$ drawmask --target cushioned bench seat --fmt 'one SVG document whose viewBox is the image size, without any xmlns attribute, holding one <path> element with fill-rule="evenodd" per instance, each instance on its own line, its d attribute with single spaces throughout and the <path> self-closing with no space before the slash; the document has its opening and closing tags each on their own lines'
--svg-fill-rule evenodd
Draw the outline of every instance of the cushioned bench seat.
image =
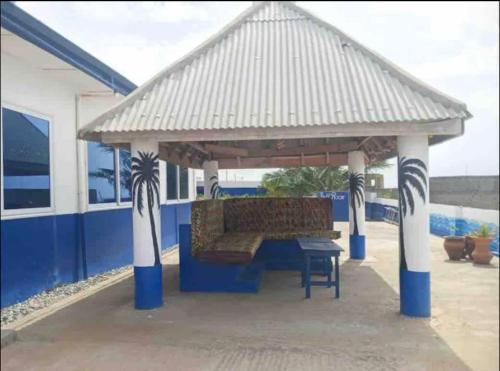
<svg viewBox="0 0 500 371">
<path fill-rule="evenodd" d="M 293 240 L 298 238 L 311 237 L 326 237 L 332 239 L 340 239 L 340 231 L 328 230 L 298 230 L 296 231 L 272 232 L 264 232 L 264 239 L 269 240 Z"/>
<path fill-rule="evenodd" d="M 258 249 L 264 239 L 264 234 L 256 232 L 227 232 L 213 243 L 210 249 L 199 251 L 196 256 L 200 262 L 239 264 L 250 264 Z"/>
</svg>

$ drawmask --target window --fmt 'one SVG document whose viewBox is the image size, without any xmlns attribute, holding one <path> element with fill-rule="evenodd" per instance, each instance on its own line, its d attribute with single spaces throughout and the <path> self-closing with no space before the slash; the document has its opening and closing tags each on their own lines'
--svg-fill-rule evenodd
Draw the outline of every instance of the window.
<svg viewBox="0 0 500 371">
<path fill-rule="evenodd" d="M 131 202 L 131 156 L 129 148 L 124 148 L 116 149 L 111 146 L 105 144 L 93 142 L 89 142 L 87 147 L 88 169 L 88 194 L 89 204 L 93 204 L 116 203 L 118 199 L 122 203 Z"/>
<path fill-rule="evenodd" d="M 166 162 L 167 183 L 167 200 L 183 200 L 189 198 L 189 172 L 188 168 L 176 165 Z"/>
<path fill-rule="evenodd" d="M 116 202 L 115 171 L 115 151 L 113 147 L 101 143 L 89 142 L 88 145 L 88 196 L 90 204 L 94 204 Z"/>
<path fill-rule="evenodd" d="M 188 172 L 188 168 L 180 166 L 179 169 L 179 179 L 180 199 L 185 199 L 189 198 L 189 190 L 188 177 L 189 179 Z"/>
<path fill-rule="evenodd" d="M 5 210 L 19 209 L 46 208 L 51 206 L 50 181 L 50 156 L 49 121 L 27 114 L 2 107 L 2 127 L 3 139 L 2 143 L 3 153 L 3 202 Z"/>
<path fill-rule="evenodd" d="M 120 202 L 129 202 L 132 200 L 131 195 L 131 188 L 132 184 L 131 177 L 131 155 L 130 150 L 121 148 L 119 151 L 120 181 Z"/>
<path fill-rule="evenodd" d="M 166 164 L 167 180 L 167 200 L 177 200 L 178 198 L 178 193 L 177 180 L 178 176 L 177 171 L 177 166 L 173 164 L 167 162 Z"/>
</svg>

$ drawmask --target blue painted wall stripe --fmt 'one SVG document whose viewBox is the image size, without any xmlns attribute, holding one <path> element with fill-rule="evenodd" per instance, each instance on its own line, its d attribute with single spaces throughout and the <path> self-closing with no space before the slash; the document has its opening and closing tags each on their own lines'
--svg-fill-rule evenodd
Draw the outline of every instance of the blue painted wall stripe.
<svg viewBox="0 0 500 371">
<path fill-rule="evenodd" d="M 468 234 L 478 229 L 483 222 L 476 220 L 461 218 L 457 218 L 446 216 L 441 214 L 431 213 L 430 216 L 430 233 L 441 237 L 452 235 L 462 236 Z M 388 212 L 393 207 L 388 207 L 378 203 L 367 203 L 366 212 L 367 210 L 366 217 L 369 220 L 375 220 L 382 221 L 387 216 Z M 499 252 L 499 226 L 492 223 L 487 223 L 495 232 L 495 234 L 490 245 L 490 249 L 494 255 L 498 256 Z"/>
<path fill-rule="evenodd" d="M 1 307 L 12 305 L 42 291 L 64 283 L 75 282 L 84 278 L 88 275 L 94 275 L 132 263 L 133 254 L 132 241 L 132 213 L 130 208 L 87 212 L 83 214 L 72 214 L 3 220 L 1 222 Z M 178 243 L 178 224 L 190 220 L 191 203 L 161 205 L 162 225 L 162 248 L 165 249 Z"/>
</svg>

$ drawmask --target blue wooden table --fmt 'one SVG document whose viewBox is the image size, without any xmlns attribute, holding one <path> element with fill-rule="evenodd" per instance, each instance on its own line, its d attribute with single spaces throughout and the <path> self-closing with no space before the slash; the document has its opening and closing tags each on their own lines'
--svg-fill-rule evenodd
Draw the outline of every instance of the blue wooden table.
<svg viewBox="0 0 500 371">
<path fill-rule="evenodd" d="M 311 286 L 324 286 L 328 287 L 335 286 L 336 299 L 340 296 L 339 262 L 340 252 L 345 251 L 340 246 L 331 240 L 325 237 L 313 237 L 311 238 L 298 238 L 297 240 L 304 256 L 304 266 L 302 272 L 302 283 L 305 288 L 305 297 L 310 299 L 311 293 Z M 335 281 L 332 281 L 331 276 L 331 272 L 328 273 L 327 281 L 311 281 L 311 259 L 315 259 L 319 258 L 326 259 L 331 259 L 333 256 L 335 260 L 334 270 L 335 268 Z"/>
</svg>

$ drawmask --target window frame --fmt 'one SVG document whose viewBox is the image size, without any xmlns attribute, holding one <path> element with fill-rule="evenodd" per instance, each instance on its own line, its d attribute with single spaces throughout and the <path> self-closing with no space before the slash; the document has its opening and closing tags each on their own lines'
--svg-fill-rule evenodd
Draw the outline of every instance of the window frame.
<svg viewBox="0 0 500 371">
<path fill-rule="evenodd" d="M 190 188 L 189 183 L 190 185 L 190 168 L 187 168 L 188 174 L 188 180 L 187 185 L 188 189 L 187 194 L 187 198 L 180 198 L 180 165 L 176 165 L 176 179 L 177 199 L 168 199 L 168 183 L 167 165 L 168 161 L 165 161 L 165 185 L 166 183 L 165 192 L 165 200 L 164 205 L 170 205 L 187 203 L 191 202 Z"/>
<path fill-rule="evenodd" d="M 186 184 L 187 188 L 187 197 L 185 198 L 181 198 L 180 180 L 181 176 L 181 166 L 179 165 L 177 165 L 178 177 L 178 200 L 182 202 L 186 201 L 190 199 L 189 179 L 189 168 L 187 167 L 183 167 L 186 169 L 187 173 L 187 180 Z"/>
<path fill-rule="evenodd" d="M 56 205 L 55 200 L 55 190 L 54 183 L 55 179 L 54 158 L 55 157 L 54 150 L 54 120 L 52 115 L 44 113 L 22 106 L 2 101 L 0 105 L 0 185 L 0 200 L 1 220 L 18 217 L 42 216 L 55 214 Z M 3 126 L 3 108 L 42 119 L 48 122 L 49 134 L 49 181 L 50 207 L 10 209 L 4 209 L 4 180 L 3 157 L 3 137 L 4 133 Z"/>
<path fill-rule="evenodd" d="M 88 172 L 89 174 L 88 165 L 88 142 L 86 142 L 85 149 L 85 161 L 86 167 L 85 171 L 86 183 L 86 197 L 87 211 L 99 211 L 113 209 L 120 209 L 132 207 L 132 201 L 121 201 L 120 171 L 120 163 L 119 154 L 120 148 L 118 147 L 113 148 L 113 154 L 114 156 L 113 161 L 114 169 L 115 189 L 115 193 L 116 201 L 112 202 L 100 203 L 89 203 L 89 179 Z"/>
</svg>

